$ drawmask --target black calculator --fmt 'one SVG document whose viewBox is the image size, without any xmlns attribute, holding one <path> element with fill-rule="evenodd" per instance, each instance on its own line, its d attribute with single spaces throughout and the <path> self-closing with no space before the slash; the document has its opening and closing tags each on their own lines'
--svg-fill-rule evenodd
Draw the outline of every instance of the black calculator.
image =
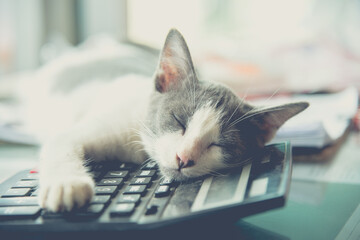
<svg viewBox="0 0 360 240">
<path fill-rule="evenodd" d="M 240 167 L 225 171 L 218 175 L 201 178 L 186 182 L 176 182 L 162 177 L 156 165 L 152 163 L 140 166 L 132 164 L 117 162 L 90 165 L 96 183 L 95 194 L 90 204 L 83 208 L 71 212 L 61 213 L 55 213 L 47 211 L 39 206 L 37 200 L 38 188 L 38 175 L 37 171 L 25 170 L 20 172 L 0 184 L 0 233 L 15 233 L 88 232 L 116 232 L 137 231 L 147 229 L 155 229 L 171 225 L 175 226 L 184 222 L 193 223 L 205 221 L 220 222 L 234 222 L 246 216 L 284 206 L 289 188 L 292 161 L 290 144 L 286 142 L 266 146 L 262 152 L 257 154 L 251 161 Z"/>
</svg>

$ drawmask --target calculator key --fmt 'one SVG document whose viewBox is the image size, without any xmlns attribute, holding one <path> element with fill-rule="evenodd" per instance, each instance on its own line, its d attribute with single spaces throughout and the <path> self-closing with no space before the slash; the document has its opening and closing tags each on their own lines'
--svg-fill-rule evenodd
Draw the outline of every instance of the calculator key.
<svg viewBox="0 0 360 240">
<path fill-rule="evenodd" d="M 144 170 L 156 170 L 158 167 L 156 163 L 157 162 L 150 162 L 148 163 L 141 168 Z"/>
<path fill-rule="evenodd" d="M 132 179 L 130 184 L 133 185 L 144 185 L 149 186 L 151 183 L 151 177 L 137 177 Z"/>
<path fill-rule="evenodd" d="M 132 214 L 135 208 L 135 204 L 133 203 L 119 203 L 115 205 L 114 206 L 111 210 L 110 213 L 111 216 L 127 216 Z"/>
<path fill-rule="evenodd" d="M 37 168 L 36 167 L 32 169 L 28 172 L 32 174 L 34 173 L 38 173 L 39 172 Z"/>
<path fill-rule="evenodd" d="M 119 187 L 123 182 L 123 178 L 106 178 L 101 180 L 95 185 L 100 186 L 117 186 Z"/>
<path fill-rule="evenodd" d="M 160 181 L 160 185 L 169 185 L 169 186 L 173 185 L 174 181 L 173 179 L 169 178 L 164 178 Z"/>
<path fill-rule="evenodd" d="M 128 195 L 122 195 L 119 197 L 117 202 L 120 203 L 135 203 L 136 206 L 140 201 L 141 195 L 139 194 L 130 194 Z"/>
<path fill-rule="evenodd" d="M 136 177 L 154 177 L 156 175 L 156 171 L 154 170 L 143 170 L 139 172 Z"/>
<path fill-rule="evenodd" d="M 84 209 L 77 210 L 76 212 L 71 213 L 71 217 L 95 217 L 100 215 L 100 214 L 103 210 L 105 206 L 104 204 L 91 204 L 91 205 Z"/>
<path fill-rule="evenodd" d="M 154 204 L 152 204 L 146 208 L 145 216 L 146 215 L 153 215 L 157 213 L 158 211 L 159 206 Z"/>
<path fill-rule="evenodd" d="M 0 198 L 0 207 L 9 206 L 38 206 L 38 199 L 35 197 L 17 197 L 15 198 Z"/>
<path fill-rule="evenodd" d="M 95 194 L 98 195 L 113 195 L 117 189 L 117 186 L 96 186 L 95 189 Z"/>
<path fill-rule="evenodd" d="M 11 218 L 15 217 L 28 218 L 35 217 L 40 211 L 41 210 L 39 206 L 20 206 L 18 207 L 0 207 L 0 217 L 3 218 Z"/>
<path fill-rule="evenodd" d="M 111 197 L 110 195 L 97 195 L 93 196 L 93 197 L 91 201 L 91 204 L 99 203 L 104 204 L 108 203 Z"/>
<path fill-rule="evenodd" d="M 31 195 L 33 197 L 34 197 L 38 196 L 39 192 L 39 188 L 36 188 L 38 189 L 34 189 L 36 190 L 32 192 Z"/>
<path fill-rule="evenodd" d="M 85 212 L 90 213 L 97 214 L 101 213 L 101 212 L 104 208 L 105 205 L 103 204 L 91 204 L 85 211 Z"/>
<path fill-rule="evenodd" d="M 27 195 L 31 190 L 31 188 L 12 188 L 8 190 L 0 197 L 22 197 Z"/>
<path fill-rule="evenodd" d="M 123 194 L 137 194 L 144 195 L 146 191 L 146 186 L 144 185 L 131 185 L 129 186 L 125 189 L 125 190 Z"/>
<path fill-rule="evenodd" d="M 170 187 L 167 185 L 160 185 L 155 192 L 155 197 L 163 197 L 169 195 L 170 191 Z"/>
<path fill-rule="evenodd" d="M 112 171 L 108 172 L 105 176 L 105 178 L 126 178 L 128 176 L 129 172 L 127 171 Z"/>
<path fill-rule="evenodd" d="M 25 175 L 21 180 L 38 180 L 39 178 L 39 174 L 35 173 L 29 173 Z"/>
<path fill-rule="evenodd" d="M 45 209 L 45 210 L 42 211 L 42 215 L 41 216 L 46 219 L 53 219 L 60 218 L 64 218 L 66 214 L 62 212 L 53 212 Z"/>
<path fill-rule="evenodd" d="M 15 188 L 30 188 L 37 187 L 38 183 L 38 181 L 36 180 L 22 180 L 24 181 L 19 181 L 12 187 Z"/>
</svg>

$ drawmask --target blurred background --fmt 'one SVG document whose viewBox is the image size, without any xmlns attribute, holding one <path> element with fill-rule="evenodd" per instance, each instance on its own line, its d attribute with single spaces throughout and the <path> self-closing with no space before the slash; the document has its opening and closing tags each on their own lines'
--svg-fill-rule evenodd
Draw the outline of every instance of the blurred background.
<svg viewBox="0 0 360 240">
<path fill-rule="evenodd" d="M 294 160 L 289 208 L 281 215 L 269 215 L 262 220 L 260 215 L 258 226 L 287 235 L 304 239 L 321 239 L 321 237 L 305 237 L 306 234 L 318 233 L 324 235 L 323 239 L 333 239 L 358 204 L 358 187 L 360 183 L 359 161 L 360 131 L 345 141 L 352 118 L 360 130 L 360 113 L 358 109 L 358 92 L 360 88 L 360 0 L 164 0 L 0 0 L 0 182 L 19 170 L 19 166 L 30 169 L 37 164 L 38 142 L 23 122 L 25 117 L 16 102 L 8 101 L 12 87 L 20 79 L 31 80 L 34 72 L 54 59 L 75 49 L 100 45 L 133 46 L 146 52 L 145 57 L 136 56 L 126 61 L 127 65 L 152 65 L 150 70 L 155 69 L 158 53 L 170 28 L 177 28 L 184 36 L 189 46 L 197 70 L 203 80 L 219 81 L 227 84 L 239 95 L 254 99 L 262 96 L 266 100 L 277 94 L 283 97 L 297 97 L 295 93 L 308 93 L 332 91 L 341 91 L 335 94 L 303 94 L 306 101 L 312 100 L 310 107 L 301 118 L 279 131 L 285 139 L 292 140 Z M 353 187 L 346 185 L 327 185 L 328 183 L 357 184 Z M 7 143 L 27 144 L 24 147 Z M 307 229 L 300 232 L 295 229 Z"/>
<path fill-rule="evenodd" d="M 341 88 L 351 85 L 360 86 L 360 0 L 273 0 L 269 1 L 255 0 L 150 0 L 105 0 L 101 1 L 91 0 L 0 0 L 0 79 L 15 73 L 33 70 L 93 36 L 106 36 L 120 42 L 129 42 L 160 49 L 169 29 L 174 27 L 180 30 L 187 41 L 200 74 L 205 79 L 226 82 L 240 93 L 246 91 L 254 92 L 293 91 L 299 92 Z"/>
</svg>

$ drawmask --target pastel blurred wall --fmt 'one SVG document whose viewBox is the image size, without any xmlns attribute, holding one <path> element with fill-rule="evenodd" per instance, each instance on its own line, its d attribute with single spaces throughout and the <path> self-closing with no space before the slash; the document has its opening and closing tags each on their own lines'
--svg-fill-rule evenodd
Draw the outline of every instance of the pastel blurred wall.
<svg viewBox="0 0 360 240">
<path fill-rule="evenodd" d="M 204 77 L 229 82 L 251 82 L 255 84 L 278 82 L 281 86 L 285 81 L 290 87 L 297 88 L 304 86 L 320 88 L 327 84 L 336 85 L 339 79 L 343 82 L 356 85 L 360 76 L 360 28 L 360 0 L 270 0 L 171 0 L 101 0 L 0 0 L 0 77 L 10 73 L 34 69 L 44 63 L 59 55 L 69 47 L 79 44 L 92 35 L 105 34 L 119 41 L 131 41 L 160 48 L 169 29 L 175 26 L 182 32 L 188 43 L 200 71 Z"/>
</svg>

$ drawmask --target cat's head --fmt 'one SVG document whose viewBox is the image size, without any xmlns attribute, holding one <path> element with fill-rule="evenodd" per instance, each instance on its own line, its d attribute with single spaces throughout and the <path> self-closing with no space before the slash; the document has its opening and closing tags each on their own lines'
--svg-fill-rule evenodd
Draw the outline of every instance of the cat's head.
<svg viewBox="0 0 360 240">
<path fill-rule="evenodd" d="M 290 104 L 269 108 L 256 108 L 243 101 L 230 90 L 222 85 L 199 81 L 196 75 L 188 48 L 181 34 L 176 30 L 170 30 L 160 56 L 159 65 L 155 75 L 155 91 L 152 96 L 146 126 L 146 130 L 142 136 L 145 148 L 151 159 L 155 160 L 158 164 L 162 173 L 167 177 L 179 180 L 183 180 L 217 172 L 220 169 L 240 164 L 248 159 L 275 135 L 278 128 L 288 119 L 307 108 L 308 104 L 303 102 Z"/>
</svg>

